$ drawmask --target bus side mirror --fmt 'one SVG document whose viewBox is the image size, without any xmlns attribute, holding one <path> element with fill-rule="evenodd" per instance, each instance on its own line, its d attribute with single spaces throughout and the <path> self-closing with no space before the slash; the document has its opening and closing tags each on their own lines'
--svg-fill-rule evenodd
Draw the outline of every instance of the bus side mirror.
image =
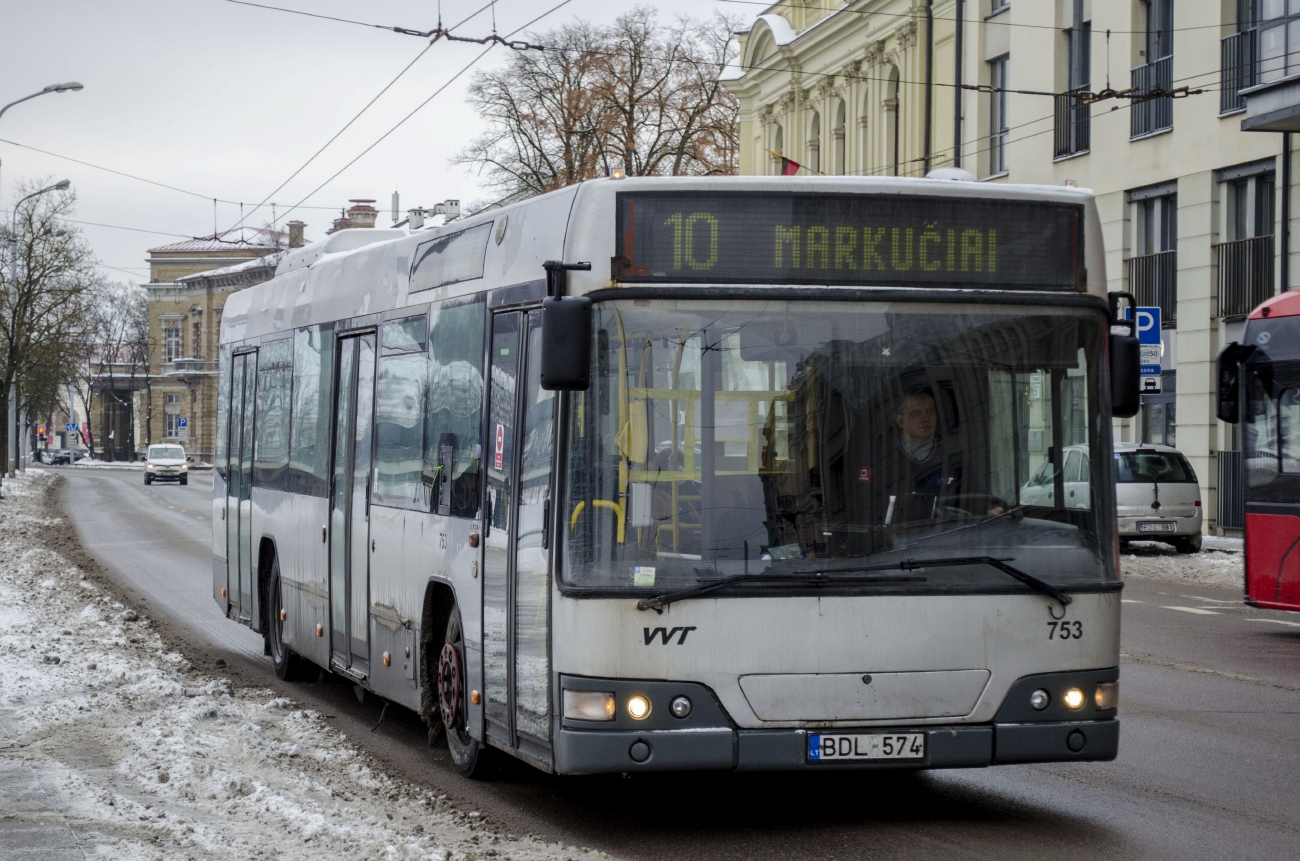
<svg viewBox="0 0 1300 861">
<path fill-rule="evenodd" d="M 1254 350 L 1254 346 L 1245 346 L 1233 341 L 1222 349 L 1217 358 L 1216 372 L 1217 382 L 1216 415 L 1220 420 L 1229 423 L 1238 423 L 1240 414 L 1239 391 L 1240 365 Z"/>
<path fill-rule="evenodd" d="M 542 313 L 542 340 L 540 382 L 542 389 L 553 391 L 584 391 L 589 388 L 592 341 L 592 303 L 588 297 L 551 297 L 543 300 Z"/>
<path fill-rule="evenodd" d="M 1112 416 L 1120 418 L 1128 418 L 1137 414 L 1140 407 L 1140 350 L 1139 341 L 1136 335 L 1119 335 L 1112 333 L 1109 341 L 1110 377 L 1112 400 Z"/>
</svg>

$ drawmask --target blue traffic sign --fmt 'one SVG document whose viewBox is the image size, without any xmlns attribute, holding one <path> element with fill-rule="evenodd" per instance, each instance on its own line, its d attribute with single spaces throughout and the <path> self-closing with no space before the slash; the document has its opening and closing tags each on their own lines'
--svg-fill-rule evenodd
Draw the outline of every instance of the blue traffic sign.
<svg viewBox="0 0 1300 861">
<path fill-rule="evenodd" d="M 177 417 L 177 428 L 187 428 L 188 421 L 186 417 Z"/>
<path fill-rule="evenodd" d="M 79 426 L 78 423 L 65 423 L 65 432 L 74 432 L 79 430 Z"/>
<path fill-rule="evenodd" d="M 1161 318 L 1161 311 L 1159 307 L 1136 307 L 1136 330 L 1140 344 L 1160 344 L 1162 327 Z"/>
</svg>

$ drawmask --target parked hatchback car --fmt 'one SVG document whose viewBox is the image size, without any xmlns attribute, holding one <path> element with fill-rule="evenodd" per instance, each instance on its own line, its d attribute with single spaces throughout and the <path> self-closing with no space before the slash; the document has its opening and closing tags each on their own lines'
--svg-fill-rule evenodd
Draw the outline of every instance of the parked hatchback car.
<svg viewBox="0 0 1300 861">
<path fill-rule="evenodd" d="M 188 485 L 188 467 L 186 455 L 182 446 L 177 444 L 158 444 L 149 446 L 147 452 L 144 479 L 144 484 L 149 485 L 156 481 L 176 481 L 183 485 Z"/>
<path fill-rule="evenodd" d="M 1115 443 L 1117 480 L 1116 493 L 1119 536 L 1121 540 L 1154 540 L 1168 543 L 1181 553 L 1199 552 L 1201 548 L 1202 508 L 1199 482 L 1189 462 L 1176 448 L 1163 445 Z M 1085 509 L 1091 506 L 1088 449 L 1082 446 L 1065 447 L 1062 488 L 1064 507 Z M 1055 505 L 1056 465 L 1049 461 L 1043 463 L 1019 493 L 1022 505 Z"/>
<path fill-rule="evenodd" d="M 1198 479 L 1191 465 L 1178 450 L 1170 446 L 1117 443 L 1115 447 L 1117 474 L 1117 508 L 1120 540 L 1137 539 L 1161 541 L 1172 545 L 1180 553 L 1200 552 L 1202 544 L 1202 501 Z"/>
</svg>

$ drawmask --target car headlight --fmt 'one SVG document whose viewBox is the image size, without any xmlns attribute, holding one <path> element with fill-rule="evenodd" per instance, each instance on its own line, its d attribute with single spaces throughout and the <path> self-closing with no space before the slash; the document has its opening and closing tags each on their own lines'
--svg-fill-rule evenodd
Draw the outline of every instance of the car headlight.
<svg viewBox="0 0 1300 861">
<path fill-rule="evenodd" d="M 187 471 L 188 469 L 188 464 L 183 464 L 179 467 L 181 471 Z"/>
<path fill-rule="evenodd" d="M 149 469 L 156 469 L 156 465 L 155 464 L 151 462 L 147 462 L 146 464 L 146 468 Z"/>
</svg>

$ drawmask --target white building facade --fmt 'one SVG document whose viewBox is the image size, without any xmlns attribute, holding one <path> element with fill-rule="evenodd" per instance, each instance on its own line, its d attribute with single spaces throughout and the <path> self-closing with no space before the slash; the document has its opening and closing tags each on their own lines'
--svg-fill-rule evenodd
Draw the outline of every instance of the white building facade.
<svg viewBox="0 0 1300 861">
<path fill-rule="evenodd" d="M 1132 292 L 1141 305 L 1161 307 L 1163 319 L 1161 392 L 1146 394 L 1139 418 L 1117 424 L 1118 439 L 1176 444 L 1192 462 L 1200 478 L 1207 531 L 1240 528 L 1240 450 L 1234 428 L 1214 416 L 1214 362 L 1219 349 L 1239 333 L 1246 312 L 1290 282 L 1295 262 L 1290 249 L 1294 172 L 1287 126 L 1300 120 L 1300 57 L 1288 54 L 1286 0 L 863 0 L 841 5 L 821 0 L 770 6 L 741 37 L 741 58 L 723 77 L 741 101 L 742 173 L 780 173 L 778 153 L 812 171 L 828 174 L 923 176 L 928 169 L 959 164 L 983 181 L 1058 184 L 1070 181 L 1095 190 L 1103 224 L 1111 289 Z M 1081 99 L 1077 94 L 1128 90 L 1150 97 Z M 1247 99 L 1264 100 L 1245 125 Z M 1295 10 L 1296 47 L 1300 50 L 1300 3 Z"/>
</svg>

